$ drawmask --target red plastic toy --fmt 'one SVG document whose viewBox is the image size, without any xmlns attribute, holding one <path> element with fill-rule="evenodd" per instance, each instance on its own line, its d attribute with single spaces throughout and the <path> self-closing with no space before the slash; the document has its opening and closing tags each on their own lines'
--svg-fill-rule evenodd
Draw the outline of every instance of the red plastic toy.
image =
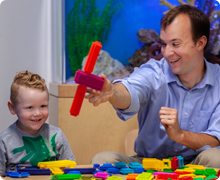
<svg viewBox="0 0 220 180">
<path fill-rule="evenodd" d="M 103 86 L 104 82 L 105 81 L 101 78 L 97 76 L 94 78 L 95 75 L 93 75 L 91 74 L 94 68 L 97 58 L 102 47 L 101 43 L 97 41 L 95 42 L 93 42 L 89 52 L 87 60 L 84 68 L 84 72 L 80 71 L 76 72 L 76 76 L 75 74 L 76 79 L 73 79 L 80 85 L 78 85 L 76 93 L 70 110 L 70 114 L 74 116 L 78 116 L 81 108 L 84 97 L 86 92 L 87 86 L 92 88 L 94 89 L 101 90 Z M 92 87 L 89 85 L 93 85 Z M 92 79 L 92 83 L 91 81 Z"/>
</svg>

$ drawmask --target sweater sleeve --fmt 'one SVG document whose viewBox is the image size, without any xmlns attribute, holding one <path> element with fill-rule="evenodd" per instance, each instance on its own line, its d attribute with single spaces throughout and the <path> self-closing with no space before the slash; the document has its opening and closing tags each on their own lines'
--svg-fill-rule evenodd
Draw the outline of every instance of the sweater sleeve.
<svg viewBox="0 0 220 180">
<path fill-rule="evenodd" d="M 0 141 L 0 176 L 1 176 L 5 175 L 6 171 L 6 152 L 4 144 L 1 138 Z"/>
<path fill-rule="evenodd" d="M 57 144 L 59 144 L 57 148 L 59 149 L 57 149 L 58 153 L 58 160 L 69 160 L 76 161 L 75 157 L 74 156 L 70 146 L 63 132 L 62 133 L 62 129 L 60 133 L 59 131 L 60 136 L 59 139 L 60 142 Z"/>
</svg>

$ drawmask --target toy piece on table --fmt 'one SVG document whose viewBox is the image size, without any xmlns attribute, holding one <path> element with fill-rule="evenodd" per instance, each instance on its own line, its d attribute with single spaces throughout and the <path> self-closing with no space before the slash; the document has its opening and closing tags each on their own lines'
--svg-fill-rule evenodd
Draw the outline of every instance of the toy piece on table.
<svg viewBox="0 0 220 180">
<path fill-rule="evenodd" d="M 171 178 L 172 180 L 176 180 L 174 179 L 178 180 L 178 175 L 176 173 L 172 173 L 158 172 L 154 172 L 153 174 L 156 178 L 157 179 L 167 179 Z"/>
<path fill-rule="evenodd" d="M 50 169 L 43 169 L 31 168 L 27 168 L 23 169 L 19 168 L 17 170 L 18 173 L 26 172 L 30 174 L 31 175 L 50 175 L 52 172 L 51 173 Z"/>
<path fill-rule="evenodd" d="M 136 168 L 138 169 L 134 169 L 134 173 L 140 173 L 145 172 L 145 169 L 143 168 Z"/>
<path fill-rule="evenodd" d="M 77 81 L 78 81 L 79 85 L 78 85 L 76 93 L 70 110 L 70 114 L 74 116 L 78 116 L 80 111 L 85 94 L 86 93 L 87 85 L 91 86 L 95 89 L 101 90 L 103 86 L 104 82 L 105 81 L 100 79 L 103 79 L 97 76 L 97 78 L 94 78 L 94 75 L 91 74 L 94 68 L 97 58 L 102 47 L 101 43 L 97 41 L 95 42 L 93 42 L 88 55 L 86 63 L 84 69 L 85 73 L 82 73 L 82 71 L 77 71 L 74 80 Z M 91 80 L 92 78 L 92 82 L 90 82 Z"/>
<path fill-rule="evenodd" d="M 96 168 L 100 167 L 100 164 L 97 163 L 92 165 L 94 166 L 92 167 Z"/>
<path fill-rule="evenodd" d="M 164 164 L 164 169 L 171 169 L 171 160 L 169 159 L 162 159 L 162 161 Z"/>
<path fill-rule="evenodd" d="M 216 169 L 210 168 L 206 168 L 204 171 L 204 175 L 208 176 L 213 175 L 217 175 L 218 173 L 214 170 Z"/>
<path fill-rule="evenodd" d="M 65 174 L 69 173 L 71 171 L 78 171 L 82 174 L 93 174 L 95 172 L 96 168 L 64 168 L 63 170 Z"/>
<path fill-rule="evenodd" d="M 60 175 L 65 173 L 58 167 L 50 167 L 50 169 L 52 172 L 52 174 L 56 175 Z"/>
<path fill-rule="evenodd" d="M 133 169 L 142 168 L 144 167 L 140 164 L 141 163 L 136 162 L 131 162 L 128 164 L 129 168 Z"/>
<path fill-rule="evenodd" d="M 54 175 L 50 178 L 53 180 L 68 180 L 79 179 L 83 176 L 80 174 L 63 174 L 59 175 Z"/>
<path fill-rule="evenodd" d="M 135 174 L 131 173 L 132 174 L 128 174 L 125 178 L 127 179 L 125 180 L 136 180 L 136 178 L 138 175 L 139 174 Z"/>
<path fill-rule="evenodd" d="M 143 166 L 144 169 L 149 170 L 163 171 L 164 167 L 164 163 L 160 160 L 155 158 L 143 158 L 142 162 Z"/>
<path fill-rule="evenodd" d="M 179 166 L 179 160 L 175 155 L 171 160 L 171 168 L 174 170 L 178 168 Z"/>
<path fill-rule="evenodd" d="M 130 173 L 134 173 L 134 170 L 130 168 L 121 168 L 120 173 L 124 175 L 128 175 Z"/>
<path fill-rule="evenodd" d="M 127 167 L 127 164 L 124 162 L 117 162 L 113 165 L 116 166 L 118 168 L 123 168 Z"/>
<path fill-rule="evenodd" d="M 114 168 L 116 167 L 109 163 L 105 163 L 97 169 L 105 171 L 109 168 Z"/>
<path fill-rule="evenodd" d="M 94 177 L 98 178 L 102 178 L 102 180 L 106 180 L 109 176 L 107 172 L 97 172 L 98 173 L 94 174 Z"/>
<path fill-rule="evenodd" d="M 6 172 L 5 175 L 8 176 L 12 177 L 13 178 L 20 178 L 18 177 L 22 178 L 25 178 L 29 176 L 30 174 L 26 172 L 20 172 L 22 173 L 16 172 L 9 171 L 11 172 Z"/>
<path fill-rule="evenodd" d="M 193 179 L 197 176 L 194 174 L 183 174 L 178 176 L 180 177 L 178 178 L 187 177 L 192 177 Z"/>
<path fill-rule="evenodd" d="M 120 174 L 120 169 L 116 168 L 118 167 L 112 167 L 114 168 L 109 168 L 106 170 L 108 173 L 119 174 Z"/>
<path fill-rule="evenodd" d="M 150 173 L 144 172 L 140 174 L 136 177 L 136 180 L 144 180 L 142 179 L 147 180 L 151 180 L 155 177 Z"/>
<path fill-rule="evenodd" d="M 114 176 L 110 176 L 105 180 L 123 180 L 123 178 L 122 177 Z"/>
<path fill-rule="evenodd" d="M 179 167 L 177 168 L 181 168 L 184 167 L 184 160 L 182 156 L 177 156 L 177 157 L 179 161 Z"/>
<path fill-rule="evenodd" d="M 40 167 L 40 169 L 44 169 L 47 168 L 51 170 L 53 172 L 51 173 L 57 175 L 64 174 L 64 172 L 59 168 L 66 168 L 64 167 L 74 168 L 76 164 L 76 162 L 75 161 L 67 160 L 56 160 L 58 161 L 54 161 L 40 162 L 38 163 L 38 167 Z"/>
</svg>

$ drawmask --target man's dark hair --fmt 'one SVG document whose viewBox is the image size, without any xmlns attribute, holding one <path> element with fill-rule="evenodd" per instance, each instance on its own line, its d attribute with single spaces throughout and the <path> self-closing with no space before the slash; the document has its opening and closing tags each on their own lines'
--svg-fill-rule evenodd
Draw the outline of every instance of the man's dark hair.
<svg viewBox="0 0 220 180">
<path fill-rule="evenodd" d="M 185 14 L 188 15 L 189 18 L 191 23 L 192 39 L 195 43 L 196 43 L 198 39 L 202 37 L 203 35 L 206 36 L 207 40 L 207 43 L 205 47 L 206 48 L 209 41 L 210 27 L 210 22 L 208 17 L 204 12 L 200 10 L 195 7 L 188 5 L 184 4 L 186 5 L 183 5 L 177 6 L 172 9 L 162 18 L 160 22 L 160 26 L 162 30 L 165 30 L 166 27 L 171 24 L 176 17 L 181 14 Z"/>
</svg>

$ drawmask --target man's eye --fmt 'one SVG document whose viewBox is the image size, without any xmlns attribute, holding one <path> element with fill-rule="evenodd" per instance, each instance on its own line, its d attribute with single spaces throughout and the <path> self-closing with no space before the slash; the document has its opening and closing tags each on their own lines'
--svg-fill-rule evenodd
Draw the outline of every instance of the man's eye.
<svg viewBox="0 0 220 180">
<path fill-rule="evenodd" d="M 178 46 L 180 44 L 178 43 L 173 43 L 173 46 Z"/>
<path fill-rule="evenodd" d="M 166 43 L 161 43 L 161 46 L 164 46 L 162 47 L 166 46 Z"/>
</svg>

